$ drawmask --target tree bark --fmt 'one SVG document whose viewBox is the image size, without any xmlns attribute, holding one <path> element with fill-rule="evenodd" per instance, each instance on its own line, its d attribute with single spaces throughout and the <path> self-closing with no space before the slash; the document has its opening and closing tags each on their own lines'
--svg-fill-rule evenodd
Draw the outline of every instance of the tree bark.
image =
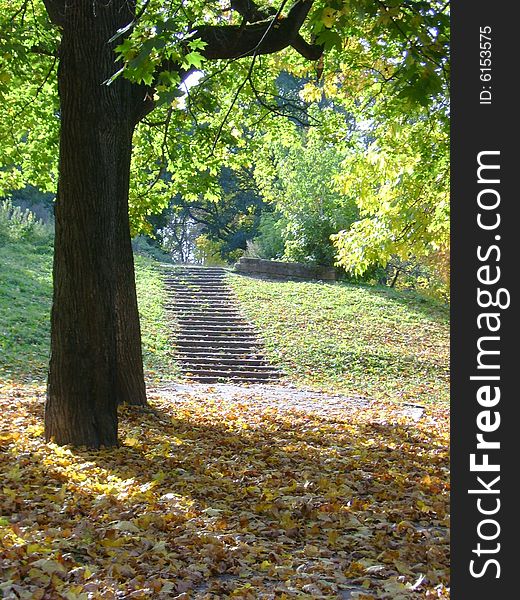
<svg viewBox="0 0 520 600">
<path fill-rule="evenodd" d="M 135 273 L 129 221 L 128 198 L 130 166 L 132 144 L 130 139 L 125 145 L 126 154 L 122 171 L 123 179 L 118 182 L 118 187 L 120 194 L 118 205 L 117 223 L 118 253 L 116 257 L 116 307 L 117 329 L 117 361 L 118 365 L 117 380 L 117 392 L 118 402 L 143 406 L 147 404 L 143 367 L 141 340 L 141 334 L 135 282 Z"/>
<path fill-rule="evenodd" d="M 110 86 L 101 85 L 114 71 L 114 49 L 106 42 L 118 28 L 127 24 L 131 18 L 129 1 L 121 0 L 105 3 L 93 3 L 89 0 L 78 0 L 68 5 L 63 16 L 63 32 L 58 76 L 61 118 L 59 181 L 55 211 L 56 227 L 54 266 L 54 292 L 51 319 L 51 351 L 45 419 L 45 437 L 58 443 L 96 447 L 117 445 L 117 404 L 122 401 L 140 404 L 146 403 L 142 363 L 139 325 L 128 220 L 128 191 L 132 136 L 140 101 L 140 90 L 121 78 Z"/>
</svg>

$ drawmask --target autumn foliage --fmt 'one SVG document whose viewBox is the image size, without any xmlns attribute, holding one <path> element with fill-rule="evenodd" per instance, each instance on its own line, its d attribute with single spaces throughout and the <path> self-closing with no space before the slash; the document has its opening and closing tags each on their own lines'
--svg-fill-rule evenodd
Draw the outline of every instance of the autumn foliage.
<svg viewBox="0 0 520 600">
<path fill-rule="evenodd" d="M 299 410 L 244 390 L 244 400 L 228 399 L 208 388 L 206 394 L 162 391 L 152 394 L 152 410 L 123 408 L 120 415 L 120 448 L 96 452 L 44 444 L 42 423 L 43 389 L 11 385 L 1 388 L 0 408 L 4 416 L 0 431 L 0 465 L 2 481 L 0 508 L 0 589 L 4 598 L 85 600 L 92 598 L 338 598 L 349 589 L 357 600 L 388 599 L 448 598 L 448 410 L 431 407 L 418 417 L 417 410 L 381 402 L 353 401 L 327 411 L 316 394 L 315 404 Z"/>
</svg>

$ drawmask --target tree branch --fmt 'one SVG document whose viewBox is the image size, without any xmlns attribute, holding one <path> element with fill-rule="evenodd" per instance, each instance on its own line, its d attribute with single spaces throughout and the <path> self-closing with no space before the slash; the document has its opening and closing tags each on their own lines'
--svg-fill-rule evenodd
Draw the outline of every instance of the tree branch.
<svg viewBox="0 0 520 600">
<path fill-rule="evenodd" d="M 323 47 L 319 45 L 312 45 L 306 42 L 299 32 L 315 0 L 297 0 L 284 18 L 281 13 L 288 0 L 283 0 L 275 15 L 260 10 L 252 0 L 232 0 L 232 8 L 244 16 L 244 23 L 240 25 L 203 25 L 195 28 L 187 42 L 198 38 L 206 43 L 205 47 L 199 51 L 208 60 L 229 60 L 251 56 L 253 59 L 246 78 L 241 84 L 228 112 L 232 109 L 240 92 L 247 82 L 257 57 L 261 55 L 272 54 L 291 46 L 308 60 L 318 60 L 323 53 Z M 164 61 L 157 70 L 157 73 L 164 71 L 178 72 L 182 83 L 194 69 L 193 67 L 185 70 L 177 63 L 170 61 Z M 152 90 L 145 97 L 146 102 L 142 105 L 135 121 L 142 120 L 154 107 Z M 268 18 L 258 21 L 254 20 L 266 15 Z M 247 24 L 247 19 L 254 19 L 252 23 Z M 215 144 L 220 135 L 220 127 Z"/>
<path fill-rule="evenodd" d="M 309 44 L 302 38 L 299 32 L 313 4 L 313 0 L 298 0 L 292 7 L 285 18 L 279 15 L 271 16 L 264 20 L 245 25 L 210 25 L 198 27 L 194 32 L 194 36 L 204 41 L 207 45 L 201 52 L 208 60 L 241 58 L 254 55 L 256 56 L 275 53 L 287 47 L 292 46 L 305 57 L 311 60 L 317 60 L 323 52 L 323 47 Z M 241 8 L 238 12 L 243 13 Z"/>
<path fill-rule="evenodd" d="M 45 6 L 49 17 L 51 22 L 58 26 L 63 26 L 65 19 L 65 12 L 66 0 L 42 0 Z"/>
</svg>

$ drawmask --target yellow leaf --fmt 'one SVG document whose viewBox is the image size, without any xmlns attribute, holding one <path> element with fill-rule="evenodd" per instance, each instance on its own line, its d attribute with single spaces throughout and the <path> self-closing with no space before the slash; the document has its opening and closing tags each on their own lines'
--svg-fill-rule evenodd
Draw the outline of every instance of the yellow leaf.
<svg viewBox="0 0 520 600">
<path fill-rule="evenodd" d="M 265 571 L 269 570 L 271 564 L 268 560 L 264 560 L 259 566 L 260 570 Z"/>
<path fill-rule="evenodd" d="M 433 509 L 429 506 L 423 501 L 422 500 L 418 500 L 417 503 L 417 505 L 421 512 L 430 513 L 428 512 L 433 512 Z"/>
<path fill-rule="evenodd" d="M 111 538 L 106 538 L 101 541 L 101 545 L 102 545 L 109 548 L 116 547 L 121 547 L 125 544 L 126 540 L 125 539 L 121 537 L 122 538 L 109 539 Z"/>
<path fill-rule="evenodd" d="M 305 556 L 310 557 L 314 557 L 318 556 L 319 552 L 319 548 L 316 546 L 311 544 L 307 544 L 304 549 L 304 552 Z"/>
<path fill-rule="evenodd" d="M 328 7 L 323 10 L 321 19 L 326 28 L 330 28 L 332 27 L 336 19 L 336 15 L 338 11 L 332 8 Z"/>
<path fill-rule="evenodd" d="M 336 530 L 332 530 L 328 532 L 327 536 L 328 544 L 334 546 L 339 538 L 339 534 Z"/>
</svg>

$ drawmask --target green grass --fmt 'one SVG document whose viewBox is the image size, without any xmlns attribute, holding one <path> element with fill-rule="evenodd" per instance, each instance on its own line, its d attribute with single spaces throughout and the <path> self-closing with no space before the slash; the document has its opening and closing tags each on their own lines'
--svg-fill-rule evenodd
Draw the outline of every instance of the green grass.
<svg viewBox="0 0 520 600">
<path fill-rule="evenodd" d="M 49 325 L 52 291 L 52 256 L 48 248 L 42 252 L 29 243 L 19 242 L 0 246 L 0 378 L 7 380 L 15 380 L 27 382 L 39 382 L 45 380 L 49 355 Z"/>
<path fill-rule="evenodd" d="M 157 267 L 157 263 L 153 259 L 141 256 L 135 256 L 136 283 L 141 323 L 141 328 L 143 351 L 143 360 L 147 379 L 155 382 L 170 381 L 180 376 L 180 369 L 174 358 L 173 344 L 174 328 L 174 323 L 167 318 L 164 307 L 167 301 L 167 294 L 161 277 Z"/>
<path fill-rule="evenodd" d="M 273 282 L 230 274 L 229 279 L 250 319 L 256 323 L 264 338 L 268 355 L 272 362 L 281 366 L 290 381 L 327 390 L 366 395 L 371 397 L 421 403 L 448 400 L 449 392 L 449 317 L 447 308 L 412 293 L 338 283 L 324 284 L 309 282 Z M 0 246 L 0 378 L 7 381 L 43 382 L 46 377 L 49 354 L 49 320 L 52 290 L 52 256 L 49 248 L 32 246 L 24 241 Z M 172 326 L 163 309 L 168 298 L 154 260 L 136 255 L 136 277 L 141 319 L 145 372 L 149 383 L 175 379 L 180 375 L 172 349 Z"/>
<path fill-rule="evenodd" d="M 449 401 L 449 312 L 447 307 L 410 292 L 400 292 L 386 288 L 351 285 L 342 283 L 324 284 L 316 282 L 270 281 L 230 274 L 229 280 L 240 300 L 246 313 L 262 333 L 269 358 L 283 369 L 293 382 L 318 387 L 325 390 L 359 394 L 377 398 L 421 403 Z"/>
<path fill-rule="evenodd" d="M 49 356 L 49 323 L 52 293 L 52 251 L 50 247 L 42 249 L 25 242 L 17 242 L 0 246 L 0 379 L 7 381 L 17 381 L 41 383 L 46 379 Z M 148 381 L 172 380 L 180 373 L 173 357 L 170 340 L 171 330 L 163 308 L 167 297 L 161 278 L 152 259 L 136 256 L 136 278 L 142 333 L 144 366 Z"/>
</svg>

